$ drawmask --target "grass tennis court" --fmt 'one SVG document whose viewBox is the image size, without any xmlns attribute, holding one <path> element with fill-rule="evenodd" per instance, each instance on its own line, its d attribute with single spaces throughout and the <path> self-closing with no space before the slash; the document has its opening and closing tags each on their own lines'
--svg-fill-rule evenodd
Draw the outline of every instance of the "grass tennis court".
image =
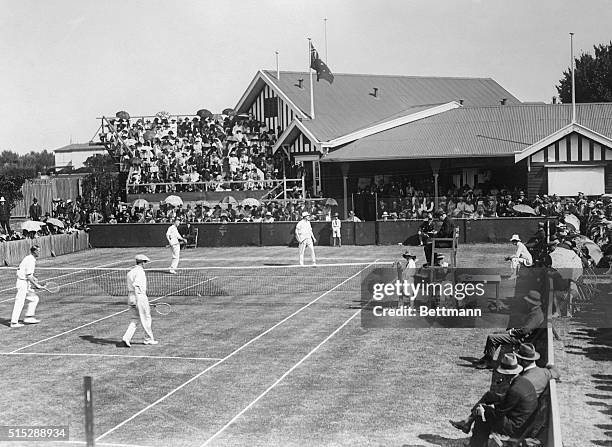
<svg viewBox="0 0 612 447">
<path fill-rule="evenodd" d="M 249 270 L 235 269 L 239 274 L 211 280 L 216 275 L 200 276 L 202 281 L 220 282 L 208 293 L 181 295 L 181 279 L 168 274 L 162 297 L 149 292 L 149 299 L 170 303 L 174 311 L 166 316 L 153 315 L 153 328 L 159 346 L 143 346 L 140 328 L 131 349 L 117 347 L 128 321 L 124 296 L 111 296 L 102 286 L 76 270 L 57 271 L 59 285 L 68 284 L 56 296 L 40 292 L 39 325 L 10 329 L 8 325 L 14 294 L 14 270 L 0 269 L 0 332 L 2 340 L 2 382 L 4 402 L 0 425 L 70 425 L 70 442 L 47 443 L 43 445 L 85 445 L 82 376 L 93 376 L 96 446 L 264 446 L 341 445 L 460 446 L 467 437 L 450 426 L 446 420 L 464 416 L 490 383 L 490 372 L 474 370 L 463 357 L 479 357 L 489 329 L 361 329 L 359 316 L 360 300 L 358 289 L 350 285 L 359 279 L 360 267 L 354 266 L 326 275 L 326 268 L 305 268 L 290 279 L 271 276 L 272 267 L 296 263 L 297 249 L 280 247 L 260 248 L 208 248 L 182 251 L 181 267 L 263 267 L 246 281 L 239 277 Z M 153 261 L 146 270 L 164 269 L 169 262 L 169 251 L 162 249 L 101 249 L 38 261 L 38 278 L 45 279 L 43 267 L 94 268 L 131 268 L 134 255 L 144 251 Z M 369 247 L 316 247 L 319 264 L 362 263 L 396 260 L 403 249 L 394 245 Z M 502 249 L 499 245 L 460 246 L 460 266 L 504 267 Z M 423 250 L 413 248 L 421 260 Z M 10 441 L 9 446 L 28 445 Z"/>
</svg>

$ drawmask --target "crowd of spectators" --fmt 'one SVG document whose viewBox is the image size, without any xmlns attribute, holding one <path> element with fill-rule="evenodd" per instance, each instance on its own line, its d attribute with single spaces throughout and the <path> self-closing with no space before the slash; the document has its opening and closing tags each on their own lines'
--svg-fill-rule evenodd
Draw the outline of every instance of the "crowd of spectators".
<svg viewBox="0 0 612 447">
<path fill-rule="evenodd" d="M 258 190 L 271 188 L 275 179 L 285 178 L 300 178 L 302 167 L 289 161 L 282 150 L 272 153 L 278 130 L 269 128 L 249 115 L 213 115 L 209 113 L 201 116 L 171 116 L 164 114 L 155 117 L 131 119 L 116 118 L 108 120 L 109 124 L 100 135 L 100 140 L 108 146 L 112 155 L 121 162 L 121 171 L 128 171 L 128 193 L 167 193 L 187 191 L 218 190 Z M 206 185 L 202 182 L 213 182 Z"/>
</svg>

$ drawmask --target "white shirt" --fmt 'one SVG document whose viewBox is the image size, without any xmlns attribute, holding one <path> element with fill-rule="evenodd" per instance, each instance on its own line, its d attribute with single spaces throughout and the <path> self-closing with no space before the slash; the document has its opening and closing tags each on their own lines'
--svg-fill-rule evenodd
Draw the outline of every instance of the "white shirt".
<svg viewBox="0 0 612 447">
<path fill-rule="evenodd" d="M 33 275 L 35 271 L 36 259 L 35 255 L 30 254 L 25 257 L 24 258 L 19 265 L 17 272 L 17 278 L 21 280 L 26 280 L 28 275 Z"/>
<path fill-rule="evenodd" d="M 177 227 L 175 225 L 171 225 L 168 229 L 166 233 L 166 236 L 168 241 L 170 245 L 176 245 L 180 243 L 180 241 L 181 237 Z"/>
<path fill-rule="evenodd" d="M 311 225 L 308 220 L 303 219 L 298 222 L 295 230 L 297 242 L 301 243 L 309 238 L 314 238 Z"/>
<path fill-rule="evenodd" d="M 127 286 L 129 295 L 146 295 L 147 287 L 147 281 L 145 273 L 143 268 L 141 265 L 137 265 L 127 273 Z"/>
<path fill-rule="evenodd" d="M 517 245 L 516 257 L 525 259 L 527 264 L 532 264 L 533 261 L 532 256 L 524 244 L 520 241 L 519 242 L 518 240 Z"/>
<path fill-rule="evenodd" d="M 333 229 L 340 229 L 341 227 L 341 221 L 339 219 L 335 219 L 335 218 L 331 221 L 332 223 L 331 225 Z"/>
</svg>

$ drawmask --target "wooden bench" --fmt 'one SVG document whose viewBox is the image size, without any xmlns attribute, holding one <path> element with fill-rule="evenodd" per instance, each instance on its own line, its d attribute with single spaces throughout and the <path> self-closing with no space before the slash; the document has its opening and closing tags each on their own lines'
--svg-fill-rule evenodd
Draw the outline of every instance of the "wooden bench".
<svg viewBox="0 0 612 447">
<path fill-rule="evenodd" d="M 451 251 L 451 267 L 457 267 L 456 259 L 459 235 L 459 227 L 454 227 L 454 234 L 452 238 L 432 238 L 432 244 L 431 259 L 427 260 L 431 266 L 435 266 L 435 258 L 436 248 L 441 249 L 446 249 Z M 438 245 L 436 244 L 442 243 L 445 245 L 450 242 L 451 246 L 447 247 Z"/>
<path fill-rule="evenodd" d="M 501 301 L 499 295 L 500 293 L 501 275 L 493 274 L 479 274 L 475 275 L 469 274 L 459 274 L 458 277 L 458 282 L 469 283 L 482 283 L 487 284 L 491 283 L 495 285 L 495 299 L 496 307 L 500 308 Z"/>
<path fill-rule="evenodd" d="M 199 231 L 196 227 L 192 232 L 184 236 L 187 242 L 185 244 L 185 248 L 197 248 L 198 237 L 198 233 Z"/>
</svg>

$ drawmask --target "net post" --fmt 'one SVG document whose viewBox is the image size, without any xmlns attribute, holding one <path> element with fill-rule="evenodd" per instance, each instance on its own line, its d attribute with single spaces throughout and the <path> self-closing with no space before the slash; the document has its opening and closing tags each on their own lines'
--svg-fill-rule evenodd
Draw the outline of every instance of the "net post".
<svg viewBox="0 0 612 447">
<path fill-rule="evenodd" d="M 94 447 L 95 444 L 94 435 L 93 402 L 92 381 L 92 376 L 84 376 L 84 395 L 85 425 L 86 443 L 87 447 Z"/>
</svg>

